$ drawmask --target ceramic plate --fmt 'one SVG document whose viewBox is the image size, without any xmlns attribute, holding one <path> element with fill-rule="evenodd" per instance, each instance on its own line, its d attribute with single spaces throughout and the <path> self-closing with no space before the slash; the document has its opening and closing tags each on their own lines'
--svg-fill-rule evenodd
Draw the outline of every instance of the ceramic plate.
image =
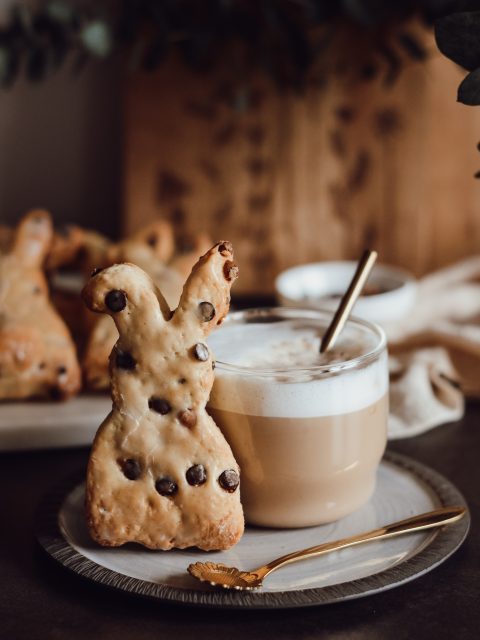
<svg viewBox="0 0 480 640">
<path fill-rule="evenodd" d="M 92 395 L 84 394 L 62 403 L 30 401 L 26 402 L 12 402 L 0 403 L 0 451 L 4 451 L 90 445 L 99 426 L 111 409 L 111 398 L 107 395 Z"/>
<path fill-rule="evenodd" d="M 239 592 L 217 589 L 196 581 L 185 572 L 189 564 L 198 561 L 212 560 L 242 568 L 254 568 L 285 553 L 352 535 L 441 506 L 465 505 L 465 499 L 452 484 L 431 469 L 399 454 L 387 453 L 380 466 L 376 491 L 369 503 L 353 514 L 333 524 L 294 530 L 247 528 L 242 540 L 232 549 L 226 552 L 207 553 L 196 550 L 151 551 L 134 544 L 114 549 L 101 548 L 89 539 L 83 515 L 84 484 L 78 480 L 66 483 L 46 499 L 40 510 L 37 525 L 37 538 L 48 554 L 76 573 L 99 583 L 134 594 L 169 602 L 229 608 L 281 608 L 317 605 L 364 596 L 397 586 L 422 575 L 442 562 L 458 548 L 467 535 L 470 519 L 468 514 L 460 522 L 441 529 L 403 536 L 390 540 L 375 542 L 331 553 L 325 556 L 290 565 L 268 576 L 261 591 Z"/>
</svg>

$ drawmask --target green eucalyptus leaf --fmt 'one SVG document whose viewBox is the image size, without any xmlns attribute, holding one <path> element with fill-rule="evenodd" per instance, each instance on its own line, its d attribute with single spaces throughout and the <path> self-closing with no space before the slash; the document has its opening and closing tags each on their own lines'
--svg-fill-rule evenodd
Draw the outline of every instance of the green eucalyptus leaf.
<svg viewBox="0 0 480 640">
<path fill-rule="evenodd" d="M 134 71 L 138 70 L 141 66 L 142 59 L 143 59 L 148 42 L 145 37 L 140 38 L 131 46 L 130 51 L 128 58 L 127 67 L 129 71 Z"/>
<path fill-rule="evenodd" d="M 96 56 L 101 57 L 105 57 L 109 55 L 113 48 L 113 38 L 111 28 L 109 24 L 102 20 L 94 20 L 82 28 L 80 35 L 82 43 L 87 51 Z"/>
<path fill-rule="evenodd" d="M 23 4 L 19 4 L 12 8 L 12 12 L 13 22 L 17 22 L 20 27 L 25 33 L 30 34 L 32 31 L 33 18 L 32 17 L 32 12 L 30 8 Z"/>
<path fill-rule="evenodd" d="M 57 22 L 68 25 L 72 22 L 73 14 L 73 10 L 72 6 L 68 3 L 59 1 L 54 1 L 49 3 L 46 7 L 46 12 L 48 16 Z"/>
<path fill-rule="evenodd" d="M 458 88 L 458 101 L 466 105 L 475 106 L 480 104 L 480 68 L 477 68 L 466 76 Z"/>
<path fill-rule="evenodd" d="M 47 51 L 40 47 L 35 47 L 29 51 L 26 68 L 27 77 L 33 81 L 40 81 L 46 76 L 49 61 L 48 58 Z"/>
<path fill-rule="evenodd" d="M 144 54 L 143 61 L 143 68 L 148 71 L 152 71 L 156 69 L 160 64 L 166 56 L 167 50 L 166 42 L 159 36 L 146 50 Z"/>
<path fill-rule="evenodd" d="M 0 47 L 0 83 L 2 84 L 8 78 L 10 65 L 10 54 L 9 50 L 5 47 Z"/>
<path fill-rule="evenodd" d="M 172 51 L 180 53 L 191 68 L 198 72 L 208 70 L 216 61 L 235 60 L 231 67 L 232 95 L 231 106 L 241 113 L 252 106 L 251 97 L 244 86 L 254 68 L 263 70 L 277 86 L 278 90 L 293 89 L 303 92 L 313 79 L 325 84 L 335 71 L 328 50 L 344 20 L 355 23 L 355 28 L 364 30 L 372 45 L 372 61 L 380 56 L 384 62 L 363 64 L 353 51 L 344 68 L 348 71 L 351 65 L 359 78 L 369 79 L 385 71 L 385 84 L 392 84 L 403 67 L 406 52 L 410 58 L 421 60 L 426 53 L 421 42 L 398 20 L 411 16 L 416 9 L 451 0 L 427 0 L 387 3 L 380 0 L 341 0 L 335 3 L 330 0 L 262 0 L 252 3 L 241 0 L 213 0 L 203 3 L 192 0 L 122 0 L 118 3 L 104 2 L 79 2 L 72 0 L 44 0 L 40 3 L 13 0 L 10 20 L 0 33 L 0 83 L 10 82 L 21 70 L 31 79 L 39 79 L 65 62 L 71 51 L 75 57 L 74 66 L 78 71 L 90 58 L 106 58 L 117 47 L 131 45 L 130 66 L 156 69 Z M 476 36 L 480 13 L 474 11 L 446 19 L 458 22 L 449 24 L 446 34 L 454 43 L 452 56 L 457 54 L 455 46 L 465 51 L 472 69 L 480 67 L 480 45 Z M 381 38 L 383 24 L 397 25 L 395 46 Z M 240 43 L 241 57 L 231 51 L 232 42 Z M 437 31 L 442 37 L 442 22 Z"/>
<path fill-rule="evenodd" d="M 234 110 L 238 113 L 244 113 L 248 109 L 249 103 L 249 99 L 250 97 L 248 87 L 243 88 L 238 90 L 233 99 L 233 106 Z"/>
<path fill-rule="evenodd" d="M 65 60 L 69 51 L 69 44 L 67 40 L 57 39 L 51 38 L 51 56 L 52 64 L 55 68 L 59 68 Z"/>
<path fill-rule="evenodd" d="M 0 46 L 0 85 L 5 88 L 11 86 L 15 80 L 17 76 L 19 68 L 19 63 L 18 56 L 14 49 L 9 49 L 8 46 Z"/>
<path fill-rule="evenodd" d="M 458 64 L 470 71 L 480 66 L 480 11 L 456 13 L 438 19 L 435 24 L 435 36 L 438 47 L 443 54 Z"/>
<path fill-rule="evenodd" d="M 88 54 L 84 51 L 80 51 L 76 56 L 75 54 L 73 61 L 71 69 L 74 76 L 78 76 L 83 70 L 86 66 L 89 60 Z"/>
</svg>

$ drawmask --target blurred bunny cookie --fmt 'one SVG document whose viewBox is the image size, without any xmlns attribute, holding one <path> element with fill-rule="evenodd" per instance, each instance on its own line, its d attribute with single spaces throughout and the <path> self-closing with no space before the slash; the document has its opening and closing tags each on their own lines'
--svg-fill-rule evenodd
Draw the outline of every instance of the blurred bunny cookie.
<svg viewBox="0 0 480 640">
<path fill-rule="evenodd" d="M 116 263 L 131 262 L 145 270 L 160 285 L 168 302 L 173 301 L 178 302 L 183 282 L 178 275 L 165 268 L 165 264 L 170 258 L 174 249 L 174 239 L 172 227 L 167 221 L 160 220 L 154 222 L 143 228 L 132 236 L 116 244 L 111 245 L 106 253 L 104 263 L 99 263 L 98 267 L 109 266 Z M 88 339 L 82 364 L 86 383 L 89 389 L 104 390 L 109 388 L 110 380 L 108 360 L 113 347 L 118 338 L 118 332 L 112 319 L 107 314 L 96 318 L 92 326 Z"/>
<path fill-rule="evenodd" d="M 46 211 L 36 210 L 30 212 L 23 218 L 15 232 L 8 252 L 0 256 L 0 399 L 18 399 L 32 397 L 44 397 L 54 399 L 65 399 L 79 391 L 81 377 L 74 345 L 66 326 L 49 301 L 48 288 L 42 267 L 51 244 L 53 232 L 50 215 Z"/>
<path fill-rule="evenodd" d="M 169 267 L 181 275 L 183 280 L 187 278 L 198 259 L 202 255 L 207 252 L 212 244 L 212 240 L 208 234 L 204 232 L 199 232 L 195 234 L 189 234 L 183 235 L 177 239 L 175 247 L 175 252 L 169 263 Z"/>
<path fill-rule="evenodd" d="M 171 224 L 164 220 L 156 220 L 117 244 L 111 245 L 106 254 L 106 262 L 109 266 L 115 263 L 130 262 L 145 270 L 162 292 L 167 302 L 172 308 L 177 306 L 182 290 L 183 284 L 199 257 L 205 253 L 212 245 L 210 238 L 204 233 L 176 239 Z M 110 378 L 108 367 L 108 357 L 118 337 L 118 333 L 111 318 L 106 315 L 100 317 L 93 325 L 89 335 L 82 364 L 87 387 L 94 390 L 104 390 L 109 388 Z M 104 263 L 96 266 L 106 266 Z"/>
<path fill-rule="evenodd" d="M 83 249 L 85 241 L 84 234 L 84 230 L 74 225 L 65 225 L 57 228 L 53 235 L 52 241 L 45 263 L 45 267 L 47 271 L 52 271 L 62 267 L 74 264 L 78 259 L 79 255 Z"/>
<path fill-rule="evenodd" d="M 153 262 L 158 262 L 162 265 L 166 264 L 174 253 L 174 236 L 172 226 L 168 221 L 162 220 L 156 220 L 120 242 L 111 246 L 107 252 L 107 256 L 108 264 L 112 264 L 129 261 L 146 270 L 150 269 Z"/>
<path fill-rule="evenodd" d="M 109 314 L 115 322 L 120 336 L 110 356 L 112 411 L 98 430 L 91 452 L 87 473 L 86 514 L 91 536 L 102 545 L 116 547 L 132 540 L 153 549 L 184 548 L 194 546 L 207 550 L 227 549 L 236 543 L 243 533 L 244 522 L 239 493 L 239 469 L 228 444 L 205 408 L 214 379 L 214 360 L 205 340 L 212 329 L 223 320 L 229 308 L 231 286 L 237 275 L 230 243 L 224 242 L 216 245 L 200 258 L 185 284 L 177 310 L 171 312 L 163 296 L 146 273 L 132 264 L 115 265 L 93 275 L 83 291 L 83 297 L 90 310 Z"/>
<path fill-rule="evenodd" d="M 13 235 L 13 230 L 9 227 L 4 225 L 0 225 L 0 254 L 8 251 L 10 246 Z"/>
<path fill-rule="evenodd" d="M 45 267 L 48 272 L 61 268 L 80 270 L 85 276 L 89 276 L 93 268 L 108 265 L 107 254 L 112 244 L 110 240 L 98 232 L 73 225 L 62 225 L 55 230 L 52 241 L 45 263 Z"/>
</svg>

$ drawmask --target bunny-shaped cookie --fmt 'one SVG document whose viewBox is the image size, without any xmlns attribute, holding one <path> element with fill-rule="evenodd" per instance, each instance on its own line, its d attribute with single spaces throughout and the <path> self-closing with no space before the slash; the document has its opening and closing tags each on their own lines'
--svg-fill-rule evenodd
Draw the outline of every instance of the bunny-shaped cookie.
<svg viewBox="0 0 480 640">
<path fill-rule="evenodd" d="M 0 254 L 7 252 L 12 239 L 13 234 L 13 230 L 9 227 L 4 225 L 0 225 Z"/>
<path fill-rule="evenodd" d="M 0 257 L 0 399 L 18 399 L 30 397 L 46 397 L 54 399 L 64 399 L 74 394 L 79 390 L 81 378 L 74 345 L 66 326 L 49 301 L 47 283 L 42 270 L 42 265 L 51 243 L 53 230 L 50 216 L 47 211 L 33 210 L 24 217 L 17 228 L 9 252 Z"/>
<path fill-rule="evenodd" d="M 133 540 L 153 549 L 183 548 L 193 546 L 206 550 L 227 549 L 236 543 L 243 533 L 244 523 L 239 494 L 239 470 L 229 446 L 205 408 L 214 379 L 214 361 L 205 340 L 210 331 L 224 319 L 229 307 L 231 286 L 237 275 L 230 243 L 222 241 L 209 250 L 195 265 L 185 285 L 177 310 L 171 312 L 164 298 L 144 271 L 132 264 L 118 264 L 94 274 L 83 291 L 84 301 L 91 310 L 106 313 L 113 317 L 120 336 L 110 356 L 112 411 L 98 430 L 91 452 L 87 475 L 86 504 L 87 519 L 92 537 L 102 545 L 114 547 Z"/>
<path fill-rule="evenodd" d="M 146 270 L 151 266 L 152 261 L 164 266 L 174 253 L 174 237 L 172 225 L 167 220 L 156 220 L 139 230 L 131 236 L 112 246 L 108 249 L 106 257 L 108 264 L 130 261 Z"/>
</svg>

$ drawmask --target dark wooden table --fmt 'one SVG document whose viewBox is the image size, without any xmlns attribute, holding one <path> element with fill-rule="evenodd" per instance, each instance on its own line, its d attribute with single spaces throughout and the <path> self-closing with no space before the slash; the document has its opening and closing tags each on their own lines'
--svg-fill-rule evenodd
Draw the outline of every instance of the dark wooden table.
<svg viewBox="0 0 480 640">
<path fill-rule="evenodd" d="M 200 640 L 204 638 L 223 640 L 262 638 L 274 640 L 288 639 L 349 638 L 373 640 L 377 638 L 456 638 L 477 638 L 480 633 L 480 531 L 478 527 L 480 512 L 480 404 L 470 404 L 464 419 L 459 423 L 443 426 L 416 438 L 392 443 L 390 449 L 409 455 L 434 468 L 453 481 L 466 497 L 472 513 L 472 528 L 466 542 L 451 558 L 430 573 L 404 586 L 366 598 L 324 607 L 281 611 L 228 611 L 185 608 L 141 600 L 94 585 L 68 572 L 46 556 L 36 544 L 33 533 L 34 513 L 43 495 L 59 480 L 85 465 L 88 453 L 87 449 L 42 451 L 0 454 L 0 638 L 14 640 L 42 638 L 140 640 L 145 639 Z"/>
</svg>

